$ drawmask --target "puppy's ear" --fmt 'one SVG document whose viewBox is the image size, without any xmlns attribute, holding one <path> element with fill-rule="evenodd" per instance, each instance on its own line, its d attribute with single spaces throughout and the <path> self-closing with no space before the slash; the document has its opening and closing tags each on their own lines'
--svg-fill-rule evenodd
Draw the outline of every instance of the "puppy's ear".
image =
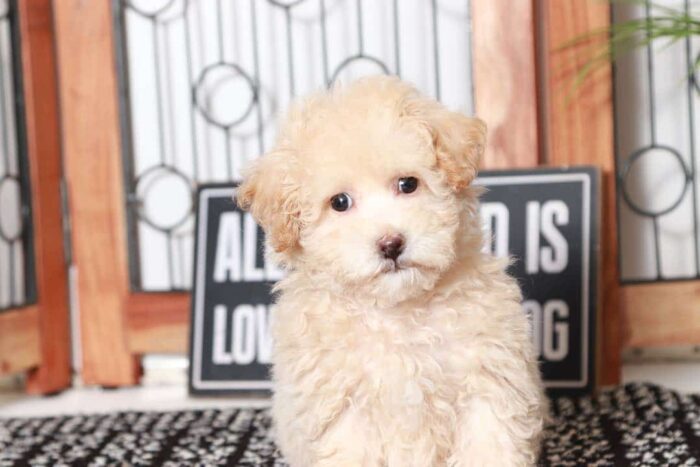
<svg viewBox="0 0 700 467">
<path fill-rule="evenodd" d="M 435 150 L 438 167 L 442 170 L 450 187 L 456 192 L 460 192 L 466 188 L 476 176 L 486 143 L 486 125 L 481 119 L 468 117 L 459 113 L 441 109 L 428 118 L 426 122 L 431 133 Z"/>
<path fill-rule="evenodd" d="M 282 149 L 275 149 L 259 158 L 250 165 L 245 175 L 244 180 L 238 188 L 236 197 L 238 205 L 244 210 L 248 210 L 265 231 L 268 240 L 276 252 L 281 253 L 289 252 L 298 246 L 301 228 L 301 220 L 300 189 L 295 172 L 294 156 L 290 151 Z"/>
<path fill-rule="evenodd" d="M 418 121 L 421 126 L 425 128 L 430 136 L 435 153 L 437 166 L 445 175 L 447 182 L 454 191 L 459 193 L 465 189 L 476 176 L 486 142 L 486 125 L 481 119 L 468 117 L 460 113 L 448 110 L 442 105 L 415 92 L 410 98 L 404 101 L 403 115 Z"/>
</svg>

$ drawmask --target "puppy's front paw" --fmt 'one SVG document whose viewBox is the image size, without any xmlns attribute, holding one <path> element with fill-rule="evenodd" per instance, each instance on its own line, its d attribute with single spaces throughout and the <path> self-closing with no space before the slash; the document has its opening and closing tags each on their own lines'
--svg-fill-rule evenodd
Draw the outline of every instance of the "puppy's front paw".
<svg viewBox="0 0 700 467">
<path fill-rule="evenodd" d="M 532 466 L 536 465 L 538 459 L 544 411 L 534 410 L 526 416 L 518 417 L 497 417 L 497 413 L 507 413 L 503 408 L 497 409 L 483 399 L 474 399 L 465 413 L 458 431 L 455 448 L 448 464 L 450 467 L 493 466 L 513 467 Z"/>
<path fill-rule="evenodd" d="M 527 447 L 523 447 L 519 449 L 515 449 L 511 447 L 505 448 L 502 443 L 494 442 L 481 442 L 479 443 L 474 443 L 459 452 L 454 453 L 450 458 L 447 465 L 450 467 L 527 467 L 536 465 L 539 450 L 537 446 Z"/>
<path fill-rule="evenodd" d="M 534 448 L 517 451 L 512 449 L 504 449 L 500 443 L 493 442 L 491 443 L 481 443 L 471 446 L 467 449 L 452 457 L 447 465 L 450 467 L 527 467 L 536 465 L 538 449 Z"/>
</svg>

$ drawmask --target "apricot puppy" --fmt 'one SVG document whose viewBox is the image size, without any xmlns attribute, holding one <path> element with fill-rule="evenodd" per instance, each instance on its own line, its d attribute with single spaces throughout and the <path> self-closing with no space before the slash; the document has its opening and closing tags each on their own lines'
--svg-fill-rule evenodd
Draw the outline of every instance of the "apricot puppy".
<svg viewBox="0 0 700 467">
<path fill-rule="evenodd" d="M 536 463 L 546 406 L 526 318 L 521 309 L 519 287 L 504 271 L 506 264 L 482 252 L 482 233 L 478 213 L 478 190 L 471 186 L 485 145 L 485 126 L 480 120 L 452 112 L 395 78 L 373 77 L 305 99 L 291 109 L 274 149 L 253 163 L 238 191 L 238 202 L 253 215 L 266 232 L 269 254 L 288 271 L 277 287 L 279 296 L 273 318 L 273 411 L 279 448 L 292 466 L 518 466 Z"/>
</svg>

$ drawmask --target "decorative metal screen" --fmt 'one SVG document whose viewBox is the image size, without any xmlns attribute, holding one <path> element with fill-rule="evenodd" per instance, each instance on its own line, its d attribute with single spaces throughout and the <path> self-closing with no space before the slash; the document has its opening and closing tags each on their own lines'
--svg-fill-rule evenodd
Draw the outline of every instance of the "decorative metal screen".
<svg viewBox="0 0 700 467">
<path fill-rule="evenodd" d="M 24 142 L 23 117 L 21 110 L 21 89 L 17 23 L 15 2 L 3 0 L 0 4 L 0 310 L 26 305 L 32 302 L 35 298 L 33 269 L 33 246 L 31 240 L 31 220 L 27 156 Z"/>
<path fill-rule="evenodd" d="M 648 46 L 622 56 L 617 63 L 615 75 L 615 104 L 621 264 L 622 279 L 626 282 L 641 282 L 700 278 L 699 202 L 697 165 L 700 130 L 697 113 L 700 102 L 700 77 L 694 71 L 694 65 L 700 57 L 700 40 L 687 38 L 673 43 L 657 41 Z M 656 3 L 621 2 L 614 6 L 614 21 L 667 15 L 668 11 L 654 6 L 672 7 L 696 15 L 700 14 L 700 4 L 687 0 L 666 0 Z"/>
<path fill-rule="evenodd" d="M 192 194 L 195 186 L 202 182 L 238 180 L 241 167 L 270 147 L 274 139 L 276 118 L 293 97 L 366 74 L 387 73 L 398 74 L 457 110 L 472 112 L 469 0 L 115 0 L 118 60 L 121 77 L 124 158 L 129 233 L 130 275 L 133 290 L 159 291 L 189 289 L 191 276 L 193 211 Z"/>
</svg>

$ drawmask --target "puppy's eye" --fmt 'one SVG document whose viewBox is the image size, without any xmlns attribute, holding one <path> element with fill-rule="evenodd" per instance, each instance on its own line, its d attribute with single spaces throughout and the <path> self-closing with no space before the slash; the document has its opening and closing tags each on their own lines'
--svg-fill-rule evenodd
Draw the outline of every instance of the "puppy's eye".
<svg viewBox="0 0 700 467">
<path fill-rule="evenodd" d="M 352 206 L 353 202 L 351 197 L 346 193 L 340 193 L 333 196 L 330 200 L 330 204 L 333 210 L 340 212 L 346 211 Z"/>
<path fill-rule="evenodd" d="M 398 191 L 402 193 L 408 194 L 413 192 L 417 189 L 418 185 L 418 179 L 414 177 L 403 177 L 398 180 Z"/>
</svg>

